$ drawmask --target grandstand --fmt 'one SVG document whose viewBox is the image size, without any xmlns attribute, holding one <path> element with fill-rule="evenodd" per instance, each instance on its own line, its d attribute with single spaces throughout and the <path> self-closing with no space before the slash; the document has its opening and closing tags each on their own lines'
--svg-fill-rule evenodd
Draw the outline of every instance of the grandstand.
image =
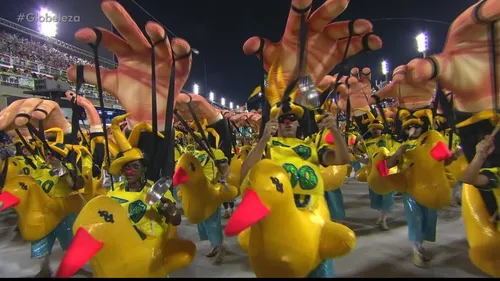
<svg viewBox="0 0 500 281">
<path fill-rule="evenodd" d="M 61 41 L 41 34 L 33 30 L 7 20 L 0 17 L 0 25 L 5 28 L 0 34 L 0 94 L 4 99 L 0 101 L 0 108 L 3 108 L 15 100 L 20 98 L 33 97 L 24 93 L 25 90 L 30 91 L 34 90 L 35 78 L 46 78 L 67 83 L 66 69 L 70 66 L 77 64 L 87 64 L 92 65 L 93 59 L 92 53 Z M 118 101 L 108 93 L 104 93 L 105 107 L 110 118 L 123 110 Z M 84 84 L 80 93 L 93 102 L 95 106 L 99 109 L 97 88 L 92 85 Z M 118 64 L 106 58 L 100 58 L 101 65 L 106 68 L 115 68 Z M 228 108 L 207 99 L 215 108 Z M 189 91 L 181 90 L 185 93 L 190 93 Z M 70 87 L 75 90 L 74 84 Z"/>
</svg>

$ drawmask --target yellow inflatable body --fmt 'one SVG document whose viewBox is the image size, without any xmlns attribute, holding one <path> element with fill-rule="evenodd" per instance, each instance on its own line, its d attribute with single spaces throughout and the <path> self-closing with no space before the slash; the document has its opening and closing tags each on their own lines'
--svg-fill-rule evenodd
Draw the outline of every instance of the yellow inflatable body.
<svg viewBox="0 0 500 281">
<path fill-rule="evenodd" d="M 351 251 L 355 244 L 356 240 L 354 232 L 345 226 L 331 221 L 326 203 L 323 197 L 319 200 L 316 208 L 309 210 L 298 210 L 294 202 L 294 195 L 288 174 L 279 164 L 267 159 L 258 162 L 250 171 L 242 184 L 243 200 L 229 221 L 226 228 L 226 235 L 235 235 L 240 233 L 239 240 L 243 249 L 247 249 L 251 265 L 257 277 L 296 278 L 304 278 L 319 265 L 323 260 L 341 256 Z"/>
<path fill-rule="evenodd" d="M 209 183 L 197 158 L 190 153 L 185 153 L 180 158 L 176 166 L 176 171 L 174 175 L 174 185 L 178 190 L 178 195 L 181 200 L 185 217 L 192 223 L 197 224 L 203 221 L 213 214 L 220 205 L 235 198 L 238 194 L 238 189 L 234 186 L 228 184 L 228 190 L 220 184 L 213 184 Z"/>
<path fill-rule="evenodd" d="M 462 153 L 458 158 L 445 168 L 456 178 L 454 179 L 461 181 L 466 168 L 467 168 L 468 164 L 468 162 L 464 154 Z M 455 134 L 452 133 L 452 150 L 453 152 L 460 148 L 460 141 L 459 137 Z M 446 131 L 444 135 L 445 139 L 449 141 L 449 134 L 452 132 L 449 130 L 447 131 Z"/>
<path fill-rule="evenodd" d="M 406 179 L 406 192 L 421 204 L 432 209 L 439 209 L 448 206 L 452 197 L 452 188 L 455 186 L 456 182 L 452 175 L 445 169 L 444 162 L 437 162 L 431 155 L 431 150 L 440 142 L 446 143 L 443 137 L 438 131 L 430 130 L 422 134 L 417 140 L 405 142 L 411 146 L 405 153 L 398 169 L 403 172 Z"/>
<path fill-rule="evenodd" d="M 379 173 L 378 168 L 379 163 L 380 163 L 388 158 L 391 150 L 394 151 L 401 145 L 397 142 L 392 140 L 391 135 L 381 135 L 381 136 L 364 141 L 364 147 L 370 159 L 370 161 L 365 171 L 369 187 L 376 193 L 382 195 L 386 195 L 393 191 L 404 191 L 405 187 L 405 180 L 404 175 L 397 173 L 398 168 L 394 167 L 389 170 L 389 175 L 384 177 Z"/>
<path fill-rule="evenodd" d="M 118 202 L 107 196 L 98 196 L 87 203 L 78 216 L 72 229 L 76 233 L 73 243 L 68 250 L 65 257 L 75 254 L 73 244 L 79 242 L 80 232 L 85 231 L 98 243 L 103 243 L 102 247 L 92 256 L 89 262 L 93 272 L 93 277 L 100 278 L 121 277 L 164 278 L 173 271 L 189 265 L 192 261 L 196 251 L 195 245 L 190 241 L 176 238 L 176 228 L 170 225 L 167 231 L 156 236 L 141 237 L 130 222 L 129 214 Z M 68 265 L 63 257 L 60 270 Z M 91 245 L 81 245 L 85 247 L 91 247 Z"/>
<path fill-rule="evenodd" d="M 321 177 L 323 178 L 324 186 L 324 190 L 327 191 L 334 191 L 338 189 L 343 185 L 346 178 L 346 174 L 348 169 L 348 165 L 349 167 L 351 166 L 347 164 L 347 165 L 342 165 L 325 167 L 321 166 Z"/>
<path fill-rule="evenodd" d="M 82 190 L 87 196 L 83 196 L 77 192 L 72 191 L 63 181 L 56 184 L 52 180 L 51 169 L 45 166 L 42 159 L 35 157 L 30 157 L 38 168 L 34 169 L 25 163 L 25 158 L 18 156 L 9 158 L 1 165 L 7 165 L 5 186 L 3 187 L 2 191 L 10 193 L 19 199 L 19 204 L 13 207 L 19 216 L 19 229 L 24 240 L 31 241 L 36 241 L 44 237 L 54 230 L 61 221 L 68 215 L 74 213 L 78 213 L 85 203 L 85 199 L 89 200 L 97 194 L 105 192 L 100 185 L 100 181 L 97 181 L 92 178 L 92 158 L 89 152 L 83 146 L 68 146 L 76 153 L 77 161 L 81 161 L 84 178 L 86 185 Z"/>
<path fill-rule="evenodd" d="M 13 207 L 19 216 L 19 226 L 20 232 L 24 240 L 31 241 L 36 241 L 46 236 L 55 229 L 60 222 L 68 215 L 72 213 L 78 213 L 84 204 L 84 200 L 78 193 L 65 198 L 56 198 L 49 196 L 35 180 L 30 176 L 19 176 L 14 179 L 7 181 L 2 192 L 9 192 L 20 200 L 19 204 Z"/>
<path fill-rule="evenodd" d="M 385 195 L 393 191 L 405 192 L 406 188 L 406 182 L 407 180 L 405 176 L 407 174 L 398 173 L 398 168 L 396 167 L 389 169 L 389 174 L 385 177 L 382 176 L 379 171 L 377 165 L 389 157 L 390 152 L 387 148 L 383 147 L 379 147 L 377 151 L 370 156 L 370 164 L 366 166 L 367 180 L 370 188 L 376 193 L 381 195 Z"/>
<path fill-rule="evenodd" d="M 496 278 L 500 278 L 500 232 L 494 224 L 490 221 L 490 217 L 480 193 L 474 186 L 464 184 L 462 192 L 462 211 L 469 247 L 469 257 L 474 265 L 483 271 Z"/>
<path fill-rule="evenodd" d="M 230 173 L 227 180 L 230 186 L 231 185 L 237 187 L 239 190 L 239 187 L 241 183 L 241 167 L 252 147 L 248 145 L 244 145 L 246 146 L 241 147 L 238 154 L 234 157 L 231 159 L 230 168 Z"/>
<path fill-rule="evenodd" d="M 318 157 L 318 151 L 323 147 L 319 147 L 311 140 L 303 140 L 292 138 L 272 137 L 268 144 L 269 153 L 267 158 L 271 159 L 286 170 L 290 176 L 289 180 L 292 186 L 298 208 L 315 208 L 315 205 L 318 204 L 320 198 L 324 198 L 324 183 L 321 174 L 321 170 Z M 243 190 L 240 191 L 244 194 Z"/>
<path fill-rule="evenodd" d="M 347 166 L 346 171 L 345 177 L 349 177 L 351 174 L 353 170 L 353 167 L 349 164 L 345 165 Z"/>
<path fill-rule="evenodd" d="M 336 190 L 342 186 L 346 178 L 347 171 L 350 166 L 349 164 L 345 164 L 347 165 L 342 165 L 325 167 L 321 166 L 321 176 L 323 179 L 324 191 L 332 191 Z M 335 149 L 335 145 L 333 142 L 333 137 L 330 132 L 326 132 L 322 129 L 316 136 L 315 142 L 317 147 L 322 147 L 323 145 L 327 145 L 329 149 Z"/>
<path fill-rule="evenodd" d="M 468 162 L 465 156 L 465 155 L 462 154 L 454 161 L 449 165 L 446 168 L 457 181 L 461 181 L 463 177 L 463 175 L 469 163 Z"/>
<path fill-rule="evenodd" d="M 147 184 L 140 192 L 128 192 L 124 187 L 124 182 L 116 185 L 114 190 L 107 193 L 107 196 L 121 204 L 124 209 L 128 210 L 128 216 L 133 223 L 135 227 L 139 230 L 140 236 L 146 235 L 156 237 L 161 237 L 164 231 L 174 227 L 164 222 L 164 217 L 157 212 L 157 206 L 160 202 L 158 201 L 155 205 L 151 206 L 145 204 L 148 191 L 154 183 L 149 180 Z M 162 196 L 173 202 L 176 202 L 169 190 Z M 175 231 L 168 237 L 175 238 Z"/>
<path fill-rule="evenodd" d="M 358 170 L 356 174 L 356 180 L 360 182 L 367 182 L 367 177 L 368 169 L 371 168 L 367 165 L 365 165 Z"/>
</svg>

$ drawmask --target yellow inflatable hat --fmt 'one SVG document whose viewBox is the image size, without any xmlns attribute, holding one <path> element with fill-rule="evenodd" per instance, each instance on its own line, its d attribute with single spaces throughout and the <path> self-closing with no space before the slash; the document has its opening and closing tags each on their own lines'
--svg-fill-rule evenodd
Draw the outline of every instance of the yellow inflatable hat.
<svg viewBox="0 0 500 281">
<path fill-rule="evenodd" d="M 426 117 L 429 119 L 430 123 L 430 129 L 433 129 L 432 119 L 432 111 L 429 109 L 424 109 L 416 111 L 412 114 L 408 110 L 402 109 L 399 113 L 399 117 L 402 122 L 402 128 L 404 129 L 411 125 L 414 125 L 423 126 L 424 122 L 421 118 Z"/>
<path fill-rule="evenodd" d="M 395 112 L 392 108 L 384 108 L 385 118 L 386 122 L 389 124 L 390 124 L 395 122 L 393 118 L 389 117 L 389 114 L 391 114 L 391 116 L 394 116 Z"/>
<path fill-rule="evenodd" d="M 384 126 L 380 115 L 375 118 L 375 117 L 369 109 L 365 108 L 356 108 L 355 111 L 362 111 L 366 112 L 367 118 L 363 118 L 362 123 L 364 124 L 368 124 L 368 128 L 369 130 L 374 129 L 379 129 L 383 130 L 384 128 Z"/>
<path fill-rule="evenodd" d="M 26 142 L 32 151 L 34 151 L 36 148 L 36 142 L 30 139 L 26 139 Z M 16 145 L 20 144 L 20 145 L 24 146 L 24 143 L 17 137 L 15 137 L 13 141 L 13 144 Z"/>
<path fill-rule="evenodd" d="M 285 89 L 286 86 L 281 65 L 276 62 L 271 65 L 267 81 L 268 81 L 268 85 L 265 89 L 265 94 L 270 106 L 271 106 L 271 111 L 270 116 L 272 120 L 282 113 L 284 115 L 290 114 L 294 114 L 299 120 L 304 114 L 304 109 L 300 106 L 294 103 L 295 98 L 297 91 L 297 87 L 296 85 L 289 97 L 289 101 L 282 102 L 284 96 L 284 92 L 280 92 L 279 88 L 280 89 Z M 252 94 L 253 95 L 259 92 L 256 88 Z"/>
<path fill-rule="evenodd" d="M 183 133 L 179 131 L 175 130 L 175 138 L 178 139 L 184 138 L 184 133 Z"/>
<path fill-rule="evenodd" d="M 62 129 L 60 128 L 55 127 L 45 130 L 45 135 L 48 135 L 55 134 L 55 139 L 53 142 L 49 142 L 49 145 L 52 151 L 56 152 L 64 158 L 65 157 L 69 154 L 69 150 L 67 146 L 64 143 L 64 133 Z"/>
<path fill-rule="evenodd" d="M 123 133 L 120 128 L 119 123 L 125 119 L 129 114 L 129 113 L 123 115 L 115 117 L 112 121 L 111 128 L 112 133 L 118 147 L 120 151 L 112 162 L 109 168 L 109 172 L 113 175 L 119 175 L 124 165 L 130 162 L 143 159 L 143 155 L 140 149 L 136 148 L 140 136 L 141 130 L 146 128 L 149 124 L 143 123 L 137 124 L 132 130 L 128 140 Z"/>
<path fill-rule="evenodd" d="M 300 106 L 295 104 L 296 103 L 288 102 L 284 103 L 278 102 L 278 103 L 274 105 L 271 109 L 271 113 L 270 115 L 271 119 L 277 118 L 280 115 L 288 115 L 292 114 L 296 116 L 299 119 L 303 117 L 304 113 L 304 109 Z"/>
<path fill-rule="evenodd" d="M 446 118 L 443 116 L 438 114 L 438 116 L 437 114 L 434 118 L 434 120 L 438 126 L 444 123 L 446 123 Z"/>
<path fill-rule="evenodd" d="M 219 145 L 220 140 L 220 136 L 215 129 L 211 128 L 208 128 L 208 122 L 206 118 L 203 118 L 200 123 L 200 124 L 204 133 L 206 137 L 208 132 L 209 133 L 215 138 L 215 147 L 218 147 Z M 197 131 L 195 131 L 194 130 L 194 134 L 201 140 L 203 139 L 201 133 Z M 197 126 L 196 126 L 193 121 L 193 126 L 195 130 L 197 129 Z"/>
</svg>

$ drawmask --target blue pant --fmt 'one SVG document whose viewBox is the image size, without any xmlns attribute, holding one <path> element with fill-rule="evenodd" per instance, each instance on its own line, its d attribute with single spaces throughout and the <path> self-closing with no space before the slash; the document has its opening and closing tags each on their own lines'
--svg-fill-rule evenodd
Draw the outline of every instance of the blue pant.
<svg viewBox="0 0 500 281">
<path fill-rule="evenodd" d="M 461 181 L 457 181 L 457 183 L 455 187 L 452 192 L 452 199 L 453 199 L 457 202 L 461 202 L 462 197 L 461 195 L 463 186 L 463 182 Z"/>
<path fill-rule="evenodd" d="M 218 246 L 222 245 L 223 237 L 221 221 L 221 207 L 219 206 L 213 215 L 212 215 L 198 225 L 198 230 L 201 241 L 209 240 L 212 247 Z"/>
<path fill-rule="evenodd" d="M 334 265 L 334 261 L 333 259 L 329 259 L 324 261 L 306 277 L 309 278 L 334 278 L 335 276 Z"/>
<path fill-rule="evenodd" d="M 410 241 L 415 242 L 421 242 L 425 241 L 434 242 L 436 239 L 437 213 L 437 210 L 431 209 L 422 205 L 409 195 L 406 192 L 403 196 L 405 213 L 407 219 L 408 227 L 408 236 Z"/>
<path fill-rule="evenodd" d="M 75 219 L 76 221 L 77 214 L 71 214 L 66 216 L 55 229 L 43 238 L 37 241 L 31 242 L 31 258 L 42 258 L 51 254 L 54 244 L 56 239 L 58 239 L 63 250 L 66 250 L 69 246 L 73 239 L 73 233 L 72 229 Z"/>
<path fill-rule="evenodd" d="M 343 220 L 345 217 L 345 212 L 343 196 L 340 187 L 338 190 L 325 192 L 325 199 L 327 203 L 330 214 L 331 221 L 332 220 Z"/>
<path fill-rule="evenodd" d="M 352 167 L 356 175 L 357 171 L 361 168 L 361 166 L 360 162 L 356 161 L 351 161 L 350 164 Z"/>
<path fill-rule="evenodd" d="M 391 212 L 394 202 L 394 192 L 392 192 L 386 195 L 381 195 L 376 193 L 369 188 L 370 205 L 372 209 L 373 209 L 386 212 Z"/>
<path fill-rule="evenodd" d="M 173 198 L 177 201 L 175 202 L 179 202 L 179 200 L 177 194 L 177 188 L 173 188 L 172 190 L 172 194 Z"/>
</svg>

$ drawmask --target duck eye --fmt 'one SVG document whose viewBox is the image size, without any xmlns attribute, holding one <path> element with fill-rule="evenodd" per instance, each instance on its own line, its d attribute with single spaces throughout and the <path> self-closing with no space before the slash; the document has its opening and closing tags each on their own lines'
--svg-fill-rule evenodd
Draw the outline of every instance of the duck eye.
<svg viewBox="0 0 500 281">
<path fill-rule="evenodd" d="M 284 192 L 283 185 L 279 180 L 278 178 L 274 177 L 270 177 L 271 181 L 275 186 L 277 191 L 283 194 Z"/>
<path fill-rule="evenodd" d="M 195 165 L 192 163 L 190 163 L 190 168 L 192 172 L 195 172 Z"/>
</svg>

